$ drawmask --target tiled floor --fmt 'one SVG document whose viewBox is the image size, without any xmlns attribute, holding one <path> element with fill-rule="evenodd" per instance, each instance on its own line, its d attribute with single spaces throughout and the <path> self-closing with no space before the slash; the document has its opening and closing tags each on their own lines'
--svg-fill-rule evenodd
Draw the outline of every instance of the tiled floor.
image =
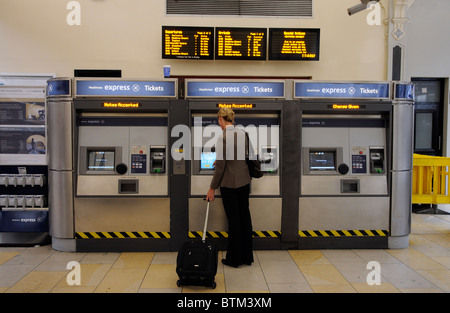
<svg viewBox="0 0 450 313">
<path fill-rule="evenodd" d="M 236 268 L 224 267 L 220 262 L 216 279 L 217 289 L 198 287 L 177 287 L 177 275 L 175 271 L 176 253 L 68 253 L 55 251 L 49 246 L 25 248 L 0 247 L 0 293 L 106 293 L 110 292 L 125 293 L 146 293 L 162 292 L 167 293 L 238 292 L 285 293 L 374 293 L 378 292 L 397 293 L 450 293 L 450 215 L 435 215 L 413 214 L 409 248 L 397 250 L 302 250 L 280 251 L 255 251 L 255 264 Z M 75 276 L 70 275 L 71 269 L 66 268 L 69 261 L 78 261 L 81 265 L 81 284 L 72 286 L 66 282 Z M 381 284 L 370 286 L 367 282 L 367 277 L 374 278 L 370 273 L 375 269 L 367 266 L 369 261 L 376 261 L 380 264 Z"/>
</svg>

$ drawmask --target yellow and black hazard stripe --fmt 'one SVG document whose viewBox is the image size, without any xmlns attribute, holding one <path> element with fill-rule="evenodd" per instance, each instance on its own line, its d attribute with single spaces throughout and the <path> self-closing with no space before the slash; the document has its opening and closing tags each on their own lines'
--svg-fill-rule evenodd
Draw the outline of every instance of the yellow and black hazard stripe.
<svg viewBox="0 0 450 313">
<path fill-rule="evenodd" d="M 114 239 L 137 238 L 146 238 L 167 239 L 171 238 L 170 232 L 159 232 L 137 231 L 129 231 L 127 232 L 76 232 L 75 239 Z"/>
<path fill-rule="evenodd" d="M 253 231 L 253 237 L 256 238 L 276 238 L 281 237 L 281 232 L 279 231 Z M 207 230 L 205 238 L 228 238 L 228 232 L 224 231 L 208 231 Z M 189 231 L 189 238 L 202 238 L 204 232 L 200 231 Z"/>
<path fill-rule="evenodd" d="M 384 237 L 388 236 L 388 230 L 300 230 L 298 233 L 300 237 Z"/>
<path fill-rule="evenodd" d="M 207 231 L 205 237 L 208 238 L 228 238 L 228 233 L 224 231 Z M 191 238 L 202 238 L 203 234 L 203 232 L 201 231 L 189 231 L 188 235 L 190 239 Z"/>
<path fill-rule="evenodd" d="M 279 231 L 253 231 L 253 237 L 256 238 L 276 238 L 281 237 L 281 232 Z"/>
</svg>

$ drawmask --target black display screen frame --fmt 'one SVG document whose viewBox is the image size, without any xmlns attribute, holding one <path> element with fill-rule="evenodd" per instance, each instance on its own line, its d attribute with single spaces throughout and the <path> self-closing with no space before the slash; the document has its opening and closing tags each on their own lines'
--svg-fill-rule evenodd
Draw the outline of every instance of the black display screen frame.
<svg viewBox="0 0 450 313">
<path fill-rule="evenodd" d="M 320 28 L 269 28 L 268 45 L 268 60 L 276 60 L 299 61 L 320 61 L 320 42 L 321 32 Z M 299 54 L 294 54 L 281 53 L 285 38 L 284 32 L 306 32 L 305 36 L 306 54 L 315 54 L 315 57 L 305 57 Z"/>
<path fill-rule="evenodd" d="M 215 27 L 215 51 L 214 55 L 216 60 L 243 60 L 266 61 L 267 59 L 267 52 L 268 32 L 267 28 L 252 28 L 230 27 Z M 261 51 L 261 56 L 248 56 L 248 51 L 246 52 L 244 51 L 248 49 L 248 40 L 246 45 L 243 41 L 241 49 L 235 48 L 243 55 L 239 56 L 233 56 L 219 55 L 220 50 L 219 41 L 220 39 L 219 32 L 223 32 L 225 31 L 229 31 L 231 36 L 234 40 L 244 40 L 253 33 L 263 33 L 264 40 L 259 41 L 261 48 L 257 50 Z M 251 41 L 254 42 L 254 40 Z"/>
<path fill-rule="evenodd" d="M 162 26 L 162 59 L 175 59 L 198 60 L 214 60 L 215 27 L 206 27 L 184 26 Z M 181 31 L 184 36 L 188 37 L 187 44 L 185 48 L 180 48 L 189 54 L 185 55 L 175 55 L 166 53 L 166 30 Z M 200 32 L 210 32 L 208 44 L 208 55 L 201 55 L 199 50 L 197 56 L 195 53 L 196 50 L 201 48 L 199 47 L 196 48 L 195 35 Z"/>
</svg>

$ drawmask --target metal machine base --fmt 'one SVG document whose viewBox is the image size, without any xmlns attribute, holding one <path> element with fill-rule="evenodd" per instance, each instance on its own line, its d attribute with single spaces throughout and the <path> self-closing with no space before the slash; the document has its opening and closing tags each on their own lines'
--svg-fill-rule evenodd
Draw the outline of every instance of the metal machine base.
<svg viewBox="0 0 450 313">
<path fill-rule="evenodd" d="M 389 237 L 389 241 L 388 244 L 389 249 L 400 249 L 407 248 L 409 245 L 409 235 L 405 235 L 407 236 L 395 237 Z"/>
<path fill-rule="evenodd" d="M 59 238 L 53 237 L 52 240 L 52 248 L 59 251 L 68 252 L 75 252 L 76 250 L 76 243 L 75 239 L 71 239 Z"/>
</svg>

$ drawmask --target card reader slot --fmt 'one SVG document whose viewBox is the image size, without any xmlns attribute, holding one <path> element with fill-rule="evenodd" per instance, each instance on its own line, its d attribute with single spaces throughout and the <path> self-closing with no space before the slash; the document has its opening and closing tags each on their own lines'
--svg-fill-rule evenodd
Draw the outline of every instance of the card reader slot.
<svg viewBox="0 0 450 313">
<path fill-rule="evenodd" d="M 166 147 L 164 146 L 150 146 L 150 173 L 155 173 L 159 174 L 161 173 L 165 173 L 166 153 Z"/>
<path fill-rule="evenodd" d="M 373 174 L 383 174 L 385 173 L 385 169 L 384 160 L 385 159 L 384 152 L 384 147 L 369 147 L 370 167 L 370 173 Z"/>
</svg>

